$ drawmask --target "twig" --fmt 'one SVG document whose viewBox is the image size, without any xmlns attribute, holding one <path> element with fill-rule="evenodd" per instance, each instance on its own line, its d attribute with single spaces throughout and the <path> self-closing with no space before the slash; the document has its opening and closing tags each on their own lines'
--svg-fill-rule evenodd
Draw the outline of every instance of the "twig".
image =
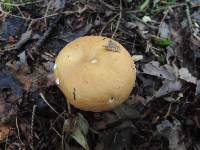
<svg viewBox="0 0 200 150">
<path fill-rule="evenodd" d="M 44 17 L 45 17 L 49 14 L 48 13 L 51 3 L 51 0 L 50 0 L 47 6 L 47 7 Z M 45 23 L 47 27 L 47 19 L 45 18 Z"/>
<path fill-rule="evenodd" d="M 112 10 L 116 10 L 114 9 L 116 8 L 111 5 L 107 3 L 102 0 L 100 0 L 100 4 L 101 3 L 108 8 Z"/>
<path fill-rule="evenodd" d="M 170 115 L 172 104 L 171 102 L 168 109 L 168 110 L 164 117 L 165 118 L 166 118 Z"/>
<path fill-rule="evenodd" d="M 56 13 L 46 16 L 35 18 L 31 18 L 23 17 L 16 15 L 12 14 L 8 12 L 3 11 L 3 13 L 7 14 L 6 15 L 18 18 L 31 21 L 34 20 L 41 20 L 47 18 L 53 17 L 58 15 L 61 13 Z M 63 13 L 64 13 L 64 12 L 63 11 Z"/>
<path fill-rule="evenodd" d="M 62 139 L 62 137 L 60 133 L 53 127 L 52 128 L 61 139 Z"/>
<path fill-rule="evenodd" d="M 8 137 L 10 136 L 7 135 L 5 143 L 5 144 L 4 148 L 5 146 L 5 150 L 7 150 L 8 141 Z"/>
<path fill-rule="evenodd" d="M 15 8 L 17 8 L 22 17 L 26 17 L 24 15 L 18 6 Z"/>
<path fill-rule="evenodd" d="M 33 105 L 32 115 L 31 124 L 31 139 L 32 137 L 31 145 L 31 149 L 34 150 L 34 139 L 33 130 L 35 117 L 35 113 L 37 105 Z"/>
<path fill-rule="evenodd" d="M 109 23 L 110 24 L 119 14 L 118 13 L 108 21 L 104 26 L 100 32 L 99 36 L 100 34 L 101 36 L 103 32 Z"/>
<path fill-rule="evenodd" d="M 75 13 L 79 13 L 79 11 L 65 11 L 56 13 L 41 17 L 35 18 L 31 18 L 23 17 L 9 13 L 10 12 L 1 11 L 8 16 L 17 17 L 15 18 L 23 19 L 29 21 L 35 21 L 44 19 L 49 18 L 63 14 L 66 15 L 70 15 Z"/>
<path fill-rule="evenodd" d="M 112 36 L 112 39 L 114 39 L 114 37 L 118 29 L 122 16 L 122 1 L 120 0 L 120 9 L 119 16 L 116 27 Z"/>
<path fill-rule="evenodd" d="M 18 120 L 16 116 L 16 125 L 18 136 L 19 140 L 22 144 L 23 146 L 24 144 L 21 139 L 19 128 L 18 124 Z"/>
<path fill-rule="evenodd" d="M 60 115 L 48 102 L 45 98 L 43 94 L 41 92 L 40 95 L 46 104 L 58 115 Z"/>
<path fill-rule="evenodd" d="M 186 8 L 186 13 L 188 21 L 189 26 L 191 33 L 193 31 L 192 26 L 192 20 L 191 19 L 189 6 L 187 3 Z"/>
<path fill-rule="evenodd" d="M 190 13 L 190 8 L 188 3 L 187 2 L 186 9 L 186 13 L 187 17 L 190 30 L 191 34 L 199 41 L 200 41 L 200 37 L 195 33 L 195 29 L 193 27 L 192 21 Z"/>
<path fill-rule="evenodd" d="M 17 7 L 27 5 L 38 3 L 42 2 L 44 1 L 37 1 L 33 2 L 28 2 L 20 4 L 10 3 L 0 2 L 1 5 L 7 5 Z"/>
</svg>

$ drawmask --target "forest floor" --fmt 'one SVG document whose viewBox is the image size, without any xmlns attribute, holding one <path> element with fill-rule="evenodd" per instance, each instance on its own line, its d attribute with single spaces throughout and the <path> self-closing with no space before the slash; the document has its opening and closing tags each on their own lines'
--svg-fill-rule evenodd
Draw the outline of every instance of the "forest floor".
<svg viewBox="0 0 200 150">
<path fill-rule="evenodd" d="M 0 149 L 12 150 L 16 149 L 57 150 L 79 150 L 83 149 L 98 150 L 200 150 L 200 144 L 200 0 L 123 0 L 16 0 L 0 0 L 0 125 Z M 60 50 L 68 43 L 77 38 L 86 35 L 100 35 L 112 38 L 122 44 L 129 52 L 135 61 L 137 72 L 136 85 L 127 101 L 114 110 L 98 113 L 81 111 L 71 106 L 71 113 L 69 113 L 66 99 L 55 83 L 53 76 L 53 68 L 55 59 Z"/>
</svg>

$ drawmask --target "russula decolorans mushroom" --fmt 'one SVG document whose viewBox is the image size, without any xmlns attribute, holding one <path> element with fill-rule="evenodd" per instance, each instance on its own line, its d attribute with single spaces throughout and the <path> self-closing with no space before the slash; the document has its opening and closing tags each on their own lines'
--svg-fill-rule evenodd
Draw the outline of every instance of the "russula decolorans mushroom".
<svg viewBox="0 0 200 150">
<path fill-rule="evenodd" d="M 87 111 L 99 112 L 109 110 L 118 106 L 126 100 L 131 92 L 135 84 L 136 75 L 136 71 L 134 63 L 132 58 L 129 54 L 127 50 L 120 44 L 112 39 L 100 36 L 85 36 L 77 39 L 73 41 L 68 44 L 61 50 L 56 59 L 54 69 L 56 78 L 56 82 L 63 93 L 69 102 L 71 104 L 75 107 L 82 110 Z"/>
</svg>

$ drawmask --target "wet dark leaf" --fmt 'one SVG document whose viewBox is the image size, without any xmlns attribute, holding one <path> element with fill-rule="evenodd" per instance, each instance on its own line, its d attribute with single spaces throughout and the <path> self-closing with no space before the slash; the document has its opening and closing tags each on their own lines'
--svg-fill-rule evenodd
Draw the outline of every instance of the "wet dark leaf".
<svg viewBox="0 0 200 150">
<path fill-rule="evenodd" d="M 75 39 L 82 36 L 86 35 L 90 30 L 92 27 L 92 26 L 93 25 L 89 24 L 84 27 L 75 32 L 70 32 L 62 34 L 64 35 L 60 35 L 56 38 L 66 41 L 64 42 L 70 42 Z"/>
<path fill-rule="evenodd" d="M 119 119 L 127 119 L 125 118 L 133 119 L 140 118 L 140 114 L 136 109 L 134 106 L 135 105 L 131 105 L 123 104 L 121 106 L 115 109 L 114 110 L 114 111 Z"/>
<path fill-rule="evenodd" d="M 4 89 L 11 89 L 12 93 L 12 95 L 16 97 L 17 98 L 21 97 L 22 95 L 22 90 L 19 84 L 14 77 L 10 74 L 4 73 L 0 73 L 0 92 L 3 92 Z"/>
<path fill-rule="evenodd" d="M 0 39 L 5 40 L 3 41 L 7 41 L 8 37 L 10 36 L 17 37 L 15 36 L 20 36 L 21 33 L 25 32 L 25 28 L 26 24 L 24 21 L 24 20 L 14 17 L 6 17 L 5 21 L 1 24 L 0 25 Z"/>
</svg>

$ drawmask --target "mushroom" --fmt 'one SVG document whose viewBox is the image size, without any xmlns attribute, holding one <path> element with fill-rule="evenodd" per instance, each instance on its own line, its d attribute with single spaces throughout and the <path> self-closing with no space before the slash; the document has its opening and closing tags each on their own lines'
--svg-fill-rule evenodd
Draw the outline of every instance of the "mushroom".
<svg viewBox="0 0 200 150">
<path fill-rule="evenodd" d="M 68 44 L 61 50 L 56 59 L 54 69 L 55 74 L 56 78 L 56 82 L 61 90 L 64 94 L 70 104 L 79 109 L 86 111 L 98 112 L 105 111 L 112 109 L 118 106 L 126 100 L 130 94 L 134 86 L 135 86 L 136 72 L 135 66 L 132 58 L 127 51 L 122 45 L 115 41 L 109 38 L 100 36 L 85 36 L 76 39 Z"/>
</svg>

